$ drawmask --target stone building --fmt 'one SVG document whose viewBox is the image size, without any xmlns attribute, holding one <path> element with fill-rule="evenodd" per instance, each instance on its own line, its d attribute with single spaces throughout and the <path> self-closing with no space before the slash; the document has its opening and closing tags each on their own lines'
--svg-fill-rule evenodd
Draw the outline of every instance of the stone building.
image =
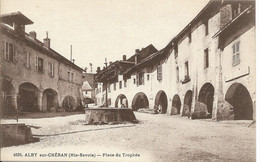
<svg viewBox="0 0 260 162">
<path fill-rule="evenodd" d="M 108 82 L 108 98 L 111 102 L 110 106 L 116 107 L 123 102 L 127 101 L 127 107 L 131 108 L 135 110 L 147 107 L 161 113 L 166 113 L 171 115 L 178 114 L 182 116 L 188 116 L 192 118 L 211 118 L 215 120 L 242 119 L 255 119 L 255 105 L 256 99 L 255 94 L 256 90 L 255 53 L 255 1 L 212 0 L 194 17 L 195 18 L 167 44 L 165 48 L 153 52 L 141 59 L 139 50 L 130 58 L 136 58 L 128 61 L 133 63 L 120 73 L 116 73 L 113 81 L 104 79 L 100 80 L 100 76 L 106 71 L 107 74 L 114 70 L 109 67 L 97 73 L 96 81 L 99 82 L 97 89 L 101 89 L 97 97 L 104 99 L 105 86 L 100 87 Z"/>
<path fill-rule="evenodd" d="M 1 71 L 0 84 L 1 82 L 1 110 L 6 113 L 18 110 L 24 112 L 51 111 L 49 110 L 55 111 L 57 107 L 62 107 L 70 111 L 74 110 L 81 105 L 81 95 L 80 91 L 82 84 L 82 69 L 55 51 L 50 46 L 50 40 L 48 37 L 48 33 L 43 43 L 37 39 L 36 32 L 32 31 L 29 34 L 25 32 L 25 26 L 34 23 L 20 12 L 15 13 L 1 15 L 1 42 L 0 47 L 2 55 L 0 59 Z"/>
</svg>

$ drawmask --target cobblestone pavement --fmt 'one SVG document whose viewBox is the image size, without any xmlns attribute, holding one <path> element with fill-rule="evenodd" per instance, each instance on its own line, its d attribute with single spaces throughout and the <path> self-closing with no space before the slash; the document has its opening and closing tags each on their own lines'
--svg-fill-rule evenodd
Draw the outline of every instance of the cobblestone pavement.
<svg viewBox="0 0 260 162">
<path fill-rule="evenodd" d="M 214 122 L 208 119 L 200 120 L 191 120 L 185 117 L 175 116 L 171 116 L 163 114 L 148 114 L 135 112 L 136 117 L 141 123 L 135 124 L 128 123 L 116 125 L 84 125 L 84 114 L 74 115 L 63 117 L 46 118 L 36 119 L 21 119 L 18 121 L 34 126 L 41 127 L 37 129 L 32 128 L 33 134 L 41 139 L 39 142 L 32 143 L 24 145 L 2 148 L 1 152 L 2 160 L 12 159 L 13 160 L 41 160 L 57 160 L 61 161 L 65 160 L 78 161 L 159 161 L 238 161 L 245 162 L 256 161 L 256 143 L 255 145 L 256 134 L 255 125 L 248 127 L 251 121 L 228 121 Z M 14 120 L 3 120 L 2 123 L 7 123 L 14 122 Z"/>
</svg>

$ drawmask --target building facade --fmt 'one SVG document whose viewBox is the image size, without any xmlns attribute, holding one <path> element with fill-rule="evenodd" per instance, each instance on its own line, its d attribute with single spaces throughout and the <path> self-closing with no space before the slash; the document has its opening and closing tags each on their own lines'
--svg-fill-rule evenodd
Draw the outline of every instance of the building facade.
<svg viewBox="0 0 260 162">
<path fill-rule="evenodd" d="M 0 59 L 1 63 L 1 75 L 0 79 L 1 85 L 1 111 L 5 113 L 13 112 L 17 110 L 25 112 L 36 112 L 40 111 L 44 112 L 49 111 L 56 111 L 62 107 L 68 111 L 72 111 L 81 105 L 81 95 L 80 91 L 82 84 L 82 69 L 55 51 L 50 46 L 50 40 L 48 37 L 48 33 L 43 43 L 37 39 L 36 32 L 30 32 L 29 34 L 25 32 L 25 26 L 34 23 L 20 12 L 15 13 L 1 15 L 1 42 L 0 47 L 2 55 Z"/>
<path fill-rule="evenodd" d="M 96 79 L 98 93 L 96 97 L 103 101 L 98 104 L 102 105 L 104 101 L 106 86 L 102 86 L 108 84 L 108 98 L 111 102 L 110 107 L 119 107 L 119 105 L 131 108 L 135 110 L 146 107 L 154 110 L 159 113 L 176 114 L 183 116 L 188 116 L 194 119 L 199 118 L 212 118 L 213 120 L 246 119 L 250 120 L 255 119 L 256 92 L 255 51 L 255 1 L 237 1 L 227 0 L 221 1 L 211 0 L 187 26 L 170 41 L 164 49 L 157 51 L 153 51 L 142 59 L 139 50 L 130 58 L 136 58 L 128 61 L 134 63 L 116 75 L 114 81 L 110 80 L 99 80 L 101 72 L 111 73 L 109 67 L 97 73 Z"/>
</svg>

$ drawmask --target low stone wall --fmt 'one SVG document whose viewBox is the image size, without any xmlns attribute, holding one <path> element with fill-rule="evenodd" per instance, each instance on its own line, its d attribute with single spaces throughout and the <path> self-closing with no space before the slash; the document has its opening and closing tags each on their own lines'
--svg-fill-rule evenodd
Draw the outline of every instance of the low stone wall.
<svg viewBox="0 0 260 162">
<path fill-rule="evenodd" d="M 126 121 L 129 122 L 135 122 L 136 120 L 136 118 L 134 114 L 132 109 L 124 108 L 87 108 L 85 109 L 86 119 L 86 124 L 100 124 L 117 123 L 121 123 Z"/>
<path fill-rule="evenodd" d="M 24 144 L 36 141 L 38 141 L 38 139 L 37 138 L 33 138 L 32 134 L 31 129 L 28 125 L 27 127 L 24 123 L 16 123 L 12 124 L 1 124 L 1 147 L 5 147 L 10 146 Z"/>
</svg>

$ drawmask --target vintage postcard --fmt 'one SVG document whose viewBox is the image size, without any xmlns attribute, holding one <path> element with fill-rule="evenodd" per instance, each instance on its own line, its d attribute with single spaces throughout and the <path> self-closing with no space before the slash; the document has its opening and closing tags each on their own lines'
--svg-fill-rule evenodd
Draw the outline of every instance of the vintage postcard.
<svg viewBox="0 0 260 162">
<path fill-rule="evenodd" d="M 204 161 L 256 161 L 256 2 L 252 0 L 149 0 L 1 0 L 0 69 L 1 101 L 1 161 L 130 161 L 134 162 Z"/>
</svg>

